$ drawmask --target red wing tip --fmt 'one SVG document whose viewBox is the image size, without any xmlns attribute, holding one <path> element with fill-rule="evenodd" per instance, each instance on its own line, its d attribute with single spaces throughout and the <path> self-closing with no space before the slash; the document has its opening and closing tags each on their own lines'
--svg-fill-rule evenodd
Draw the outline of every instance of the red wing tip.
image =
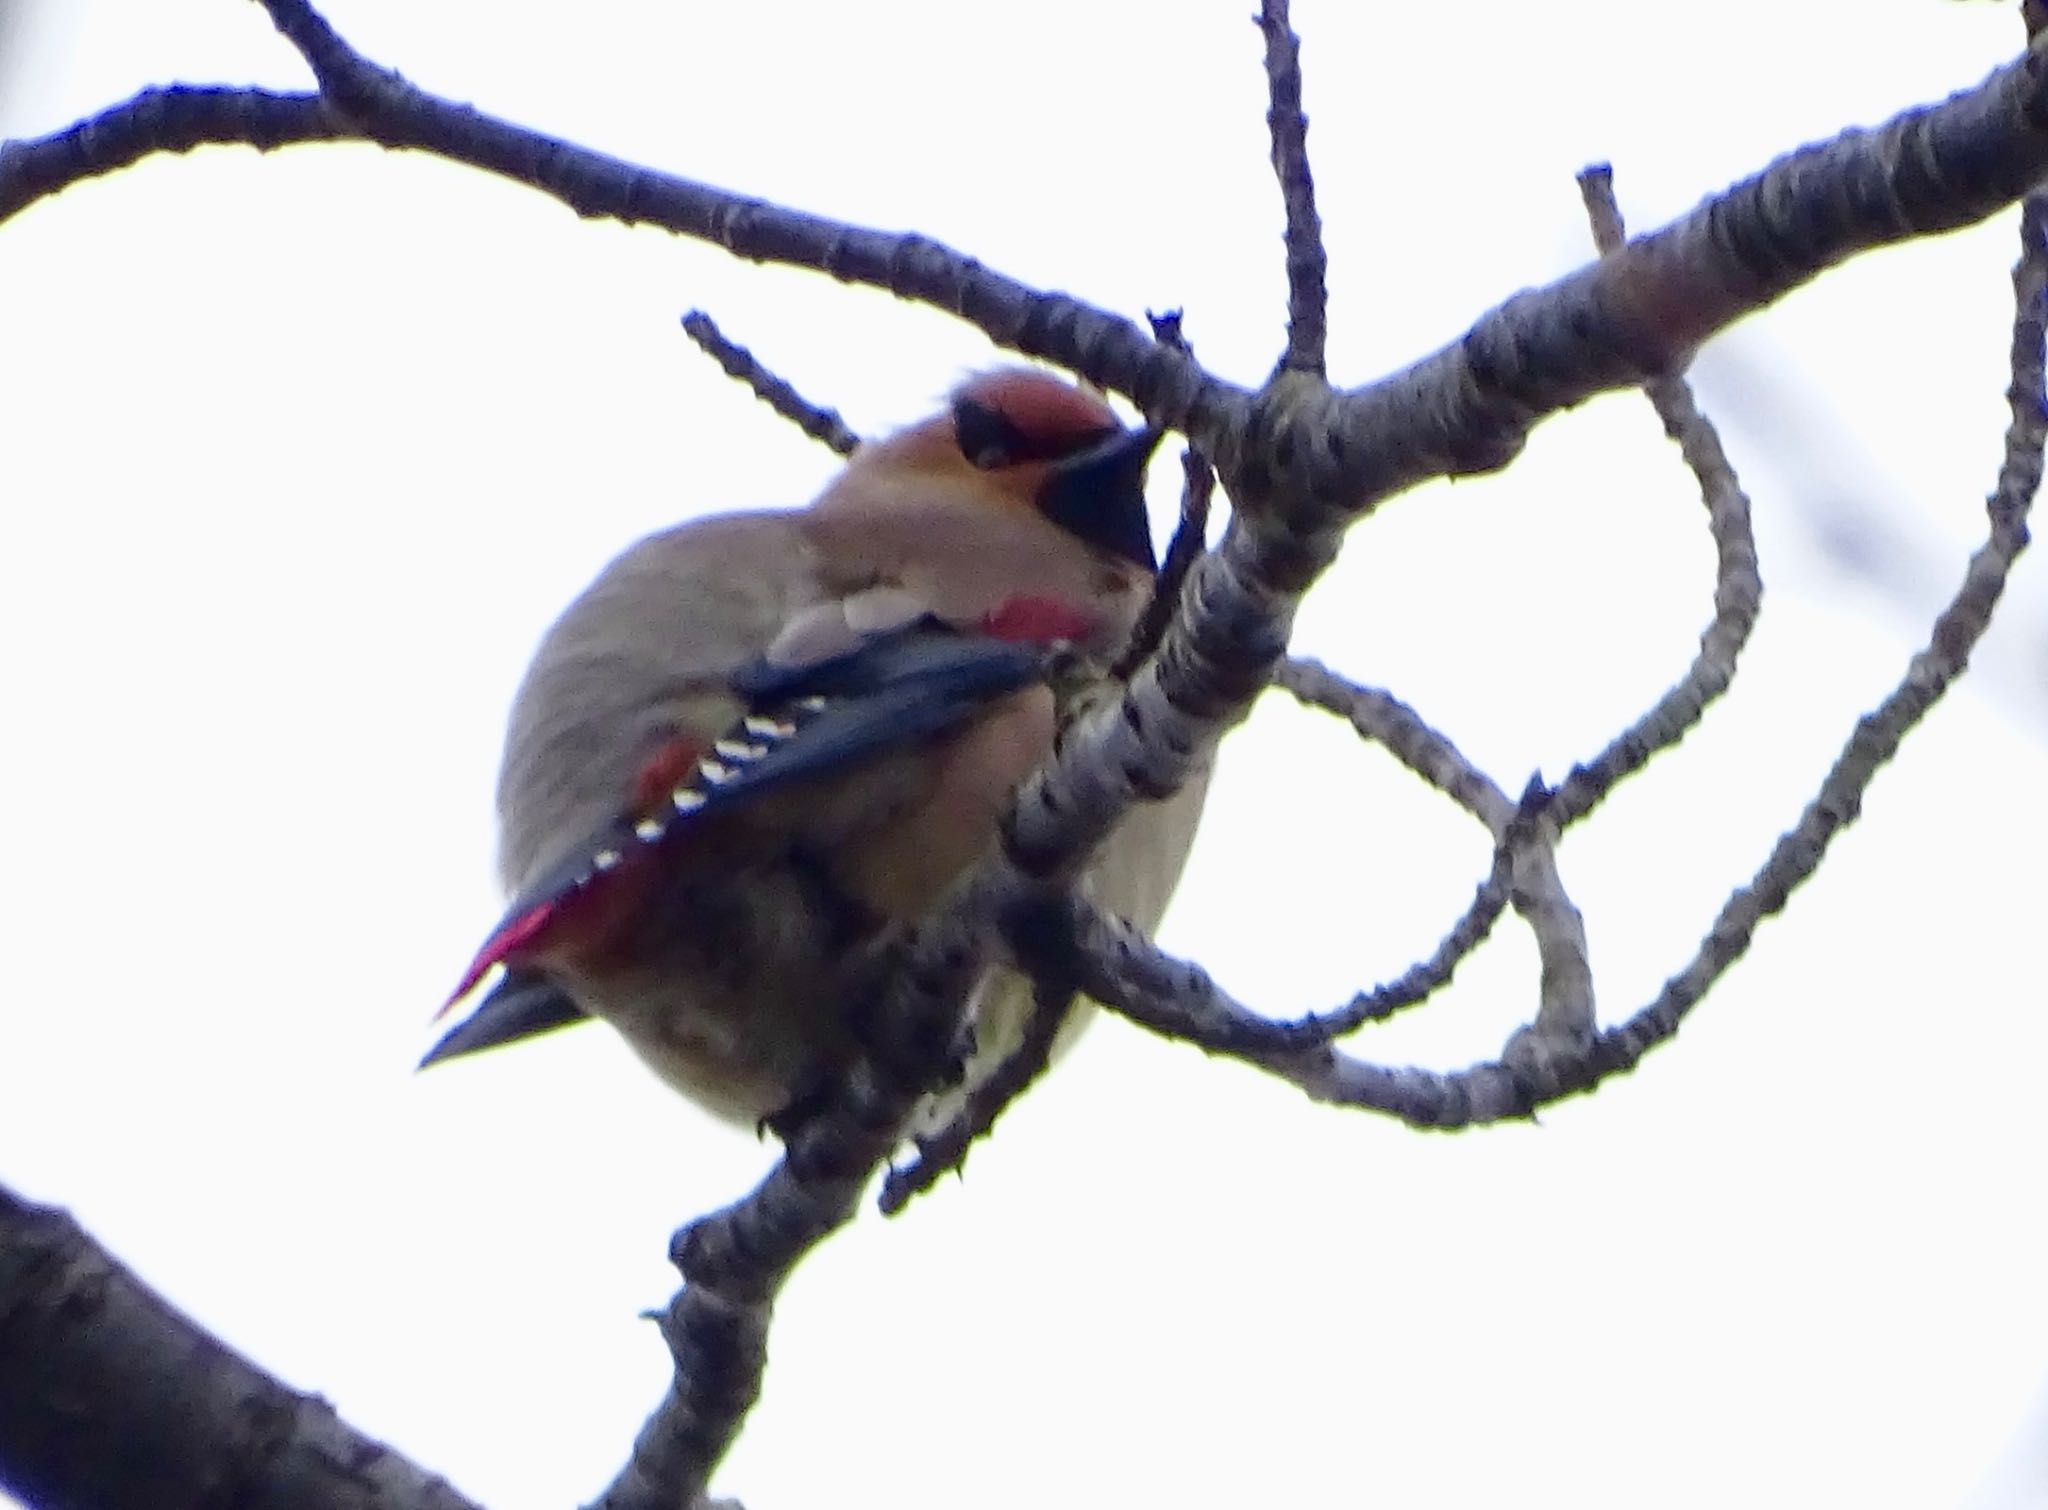
<svg viewBox="0 0 2048 1510">
<path fill-rule="evenodd" d="M 474 991 L 492 969 L 507 962 L 513 955 L 540 935 L 555 918 L 557 903 L 550 899 L 505 923 L 488 939 L 472 961 L 454 990 L 433 1016 L 432 1021 L 438 1022 Z"/>
<path fill-rule="evenodd" d="M 498 962 L 487 953 L 478 956 L 467 971 L 460 982 L 433 1015 L 430 1021 L 436 1023 L 447 1017 L 456 1006 L 473 992 L 482 980 Z"/>
</svg>

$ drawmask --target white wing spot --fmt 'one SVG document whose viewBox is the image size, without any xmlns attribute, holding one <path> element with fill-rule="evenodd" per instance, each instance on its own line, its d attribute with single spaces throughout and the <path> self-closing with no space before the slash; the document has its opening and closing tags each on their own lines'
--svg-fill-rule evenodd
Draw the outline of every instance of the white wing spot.
<svg viewBox="0 0 2048 1510">
<path fill-rule="evenodd" d="M 686 787 L 678 787 L 672 793 L 672 806 L 677 813 L 685 814 L 697 811 L 706 805 L 707 798 L 701 793 Z"/>
<path fill-rule="evenodd" d="M 720 739 L 713 744 L 715 752 L 728 760 L 749 761 L 758 759 L 768 752 L 768 746 L 764 744 L 756 744 L 734 739 Z"/>
<path fill-rule="evenodd" d="M 914 594 L 899 587 L 876 586 L 854 594 L 842 601 L 841 610 L 845 622 L 857 635 L 868 636 L 899 628 L 917 619 L 927 611 L 925 601 Z"/>
<path fill-rule="evenodd" d="M 698 771 L 704 780 L 714 785 L 723 784 L 738 774 L 737 768 L 708 757 L 699 761 Z"/>
<path fill-rule="evenodd" d="M 593 859 L 594 868 L 601 873 L 615 868 L 620 862 L 623 857 L 619 851 L 612 849 L 607 849 L 597 852 Z"/>
<path fill-rule="evenodd" d="M 658 819 L 646 818 L 641 820 L 635 825 L 634 832 L 637 838 L 644 842 L 652 843 L 662 838 L 666 831 L 666 825 Z"/>
<path fill-rule="evenodd" d="M 749 715 L 744 720 L 744 727 L 748 733 L 758 738 L 773 740 L 786 739 L 795 733 L 795 725 L 760 715 Z"/>
</svg>

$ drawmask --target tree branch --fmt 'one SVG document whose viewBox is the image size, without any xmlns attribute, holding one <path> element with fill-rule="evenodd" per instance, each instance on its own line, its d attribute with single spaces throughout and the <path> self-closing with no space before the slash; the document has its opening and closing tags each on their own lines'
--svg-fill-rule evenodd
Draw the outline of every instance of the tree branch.
<svg viewBox="0 0 2048 1510">
<path fill-rule="evenodd" d="M 240 1510 L 478 1510 L 472 1502 L 392 1449 L 353 1430 L 321 1398 L 288 1389 L 176 1309 L 94 1242 L 66 1212 L 32 1204 L 0 1185 L 0 1487 L 40 1510 L 191 1510 L 232 1504 Z"/>
<path fill-rule="evenodd" d="M 264 0 L 281 31 L 307 54 L 327 98 L 230 89 L 156 89 L 51 136 L 0 148 L 0 219 L 72 183 L 165 151 L 184 151 L 205 142 L 280 146 L 292 141 L 358 139 L 434 153 L 549 193 L 585 216 L 661 226 L 753 260 L 807 267 L 949 311 L 1002 346 L 1052 361 L 1134 401 L 1150 419 L 1185 433 L 1215 456 L 1234 495 L 1311 537 L 1421 481 L 1503 467 L 1537 421 L 1596 394 L 1672 370 L 1709 336 L 1859 252 L 1971 224 L 2014 202 L 2048 170 L 2048 72 L 2041 46 L 1949 100 L 1793 153 L 1651 236 L 1546 288 L 1520 294 L 1480 319 L 1463 338 L 1402 372 L 1350 393 L 1334 394 L 1300 372 L 1253 397 L 1148 338 L 1135 324 L 1069 297 L 1037 290 L 929 239 L 851 226 L 630 164 L 430 95 L 361 58 L 302 0 Z"/>
<path fill-rule="evenodd" d="M 1355 1012 L 1289 1022 L 1265 1018 L 1226 993 L 1198 966 L 1171 957 L 1079 898 L 1065 898 L 1062 968 L 1094 998 L 1148 1028 L 1260 1066 L 1320 1101 L 1381 1111 L 1420 1127 L 1465 1126 L 1533 1115 L 1537 1109 L 1633 1068 L 1648 1050 L 1669 1038 L 1720 975 L 1745 952 L 1760 921 L 1782 909 L 1793 891 L 1815 872 L 1834 836 L 1856 819 L 1870 781 L 1963 669 L 1990 619 L 2015 559 L 2028 543 L 2026 516 L 2040 485 L 2048 426 L 2048 385 L 2043 369 L 2048 327 L 2048 196 L 2032 196 L 2023 205 L 2008 397 L 2011 418 L 1997 487 L 1987 502 L 1989 538 L 1971 557 L 1961 585 L 1897 688 L 1859 723 L 1813 799 L 1753 877 L 1725 903 L 1692 959 L 1655 998 L 1626 1021 L 1576 1044 L 1571 1033 L 1537 1030 L 1516 1035 L 1501 1058 L 1454 1073 L 1370 1064 L 1339 1052 L 1331 1037 L 1362 1016 Z M 1545 818 L 1549 795 L 1532 787 L 1501 845 L 1511 857 L 1519 829 Z"/>
<path fill-rule="evenodd" d="M 0 222 L 75 183 L 115 172 L 158 153 L 185 153 L 204 145 L 244 144 L 266 152 L 297 143 L 364 139 L 317 94 L 275 92 L 250 88 L 174 85 L 145 89 L 127 101 L 45 137 L 0 142 Z"/>
</svg>

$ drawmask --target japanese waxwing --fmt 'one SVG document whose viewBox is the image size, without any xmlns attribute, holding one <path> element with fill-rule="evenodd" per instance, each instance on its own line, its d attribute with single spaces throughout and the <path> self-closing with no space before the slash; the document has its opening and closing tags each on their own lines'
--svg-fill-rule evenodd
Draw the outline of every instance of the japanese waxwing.
<svg viewBox="0 0 2048 1510">
<path fill-rule="evenodd" d="M 1155 564 L 1142 487 L 1157 431 L 1125 429 L 1099 396 L 1032 369 L 1003 369 L 966 381 L 944 412 L 860 448 L 808 509 L 704 517 L 648 536 L 616 558 L 546 632 L 513 702 L 497 791 L 500 877 L 513 902 L 450 997 L 450 1008 L 496 976 L 480 1003 L 430 1051 L 423 1066 L 595 1016 L 612 1024 L 661 1078 L 721 1118 L 785 1129 L 855 1052 L 848 997 L 854 964 L 933 907 L 990 846 L 1017 785 L 1047 758 L 1064 715 L 1102 692 L 1101 670 L 1126 642 L 1153 586 Z M 1191 841 L 1205 779 L 1168 802 L 1134 809 L 1097 860 L 1089 882 L 1101 903 L 1149 931 L 1164 910 Z M 979 988 L 971 1082 L 1020 1039 L 1029 985 L 999 970 Z M 1049 677 L 1056 654 L 1064 657 L 1058 699 Z"/>
</svg>

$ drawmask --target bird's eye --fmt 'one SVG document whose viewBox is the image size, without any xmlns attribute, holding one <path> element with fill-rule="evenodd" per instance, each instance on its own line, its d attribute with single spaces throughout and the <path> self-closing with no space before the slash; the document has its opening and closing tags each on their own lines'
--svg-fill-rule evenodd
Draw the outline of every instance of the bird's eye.
<svg viewBox="0 0 2048 1510">
<path fill-rule="evenodd" d="M 954 400 L 953 415 L 957 442 L 964 457 L 975 469 L 988 470 L 1011 466 L 1026 458 L 1030 450 L 1027 439 L 1019 428 L 996 409 L 971 398 L 961 397 Z"/>
<path fill-rule="evenodd" d="M 1030 432 L 998 409 L 974 398 L 963 396 L 953 400 L 953 417 L 957 442 L 965 459 L 978 470 L 993 470 L 1034 462 L 1057 462 L 1086 451 L 1118 431 L 1114 423 L 1095 430 L 1068 430 L 1047 434 Z"/>
</svg>

